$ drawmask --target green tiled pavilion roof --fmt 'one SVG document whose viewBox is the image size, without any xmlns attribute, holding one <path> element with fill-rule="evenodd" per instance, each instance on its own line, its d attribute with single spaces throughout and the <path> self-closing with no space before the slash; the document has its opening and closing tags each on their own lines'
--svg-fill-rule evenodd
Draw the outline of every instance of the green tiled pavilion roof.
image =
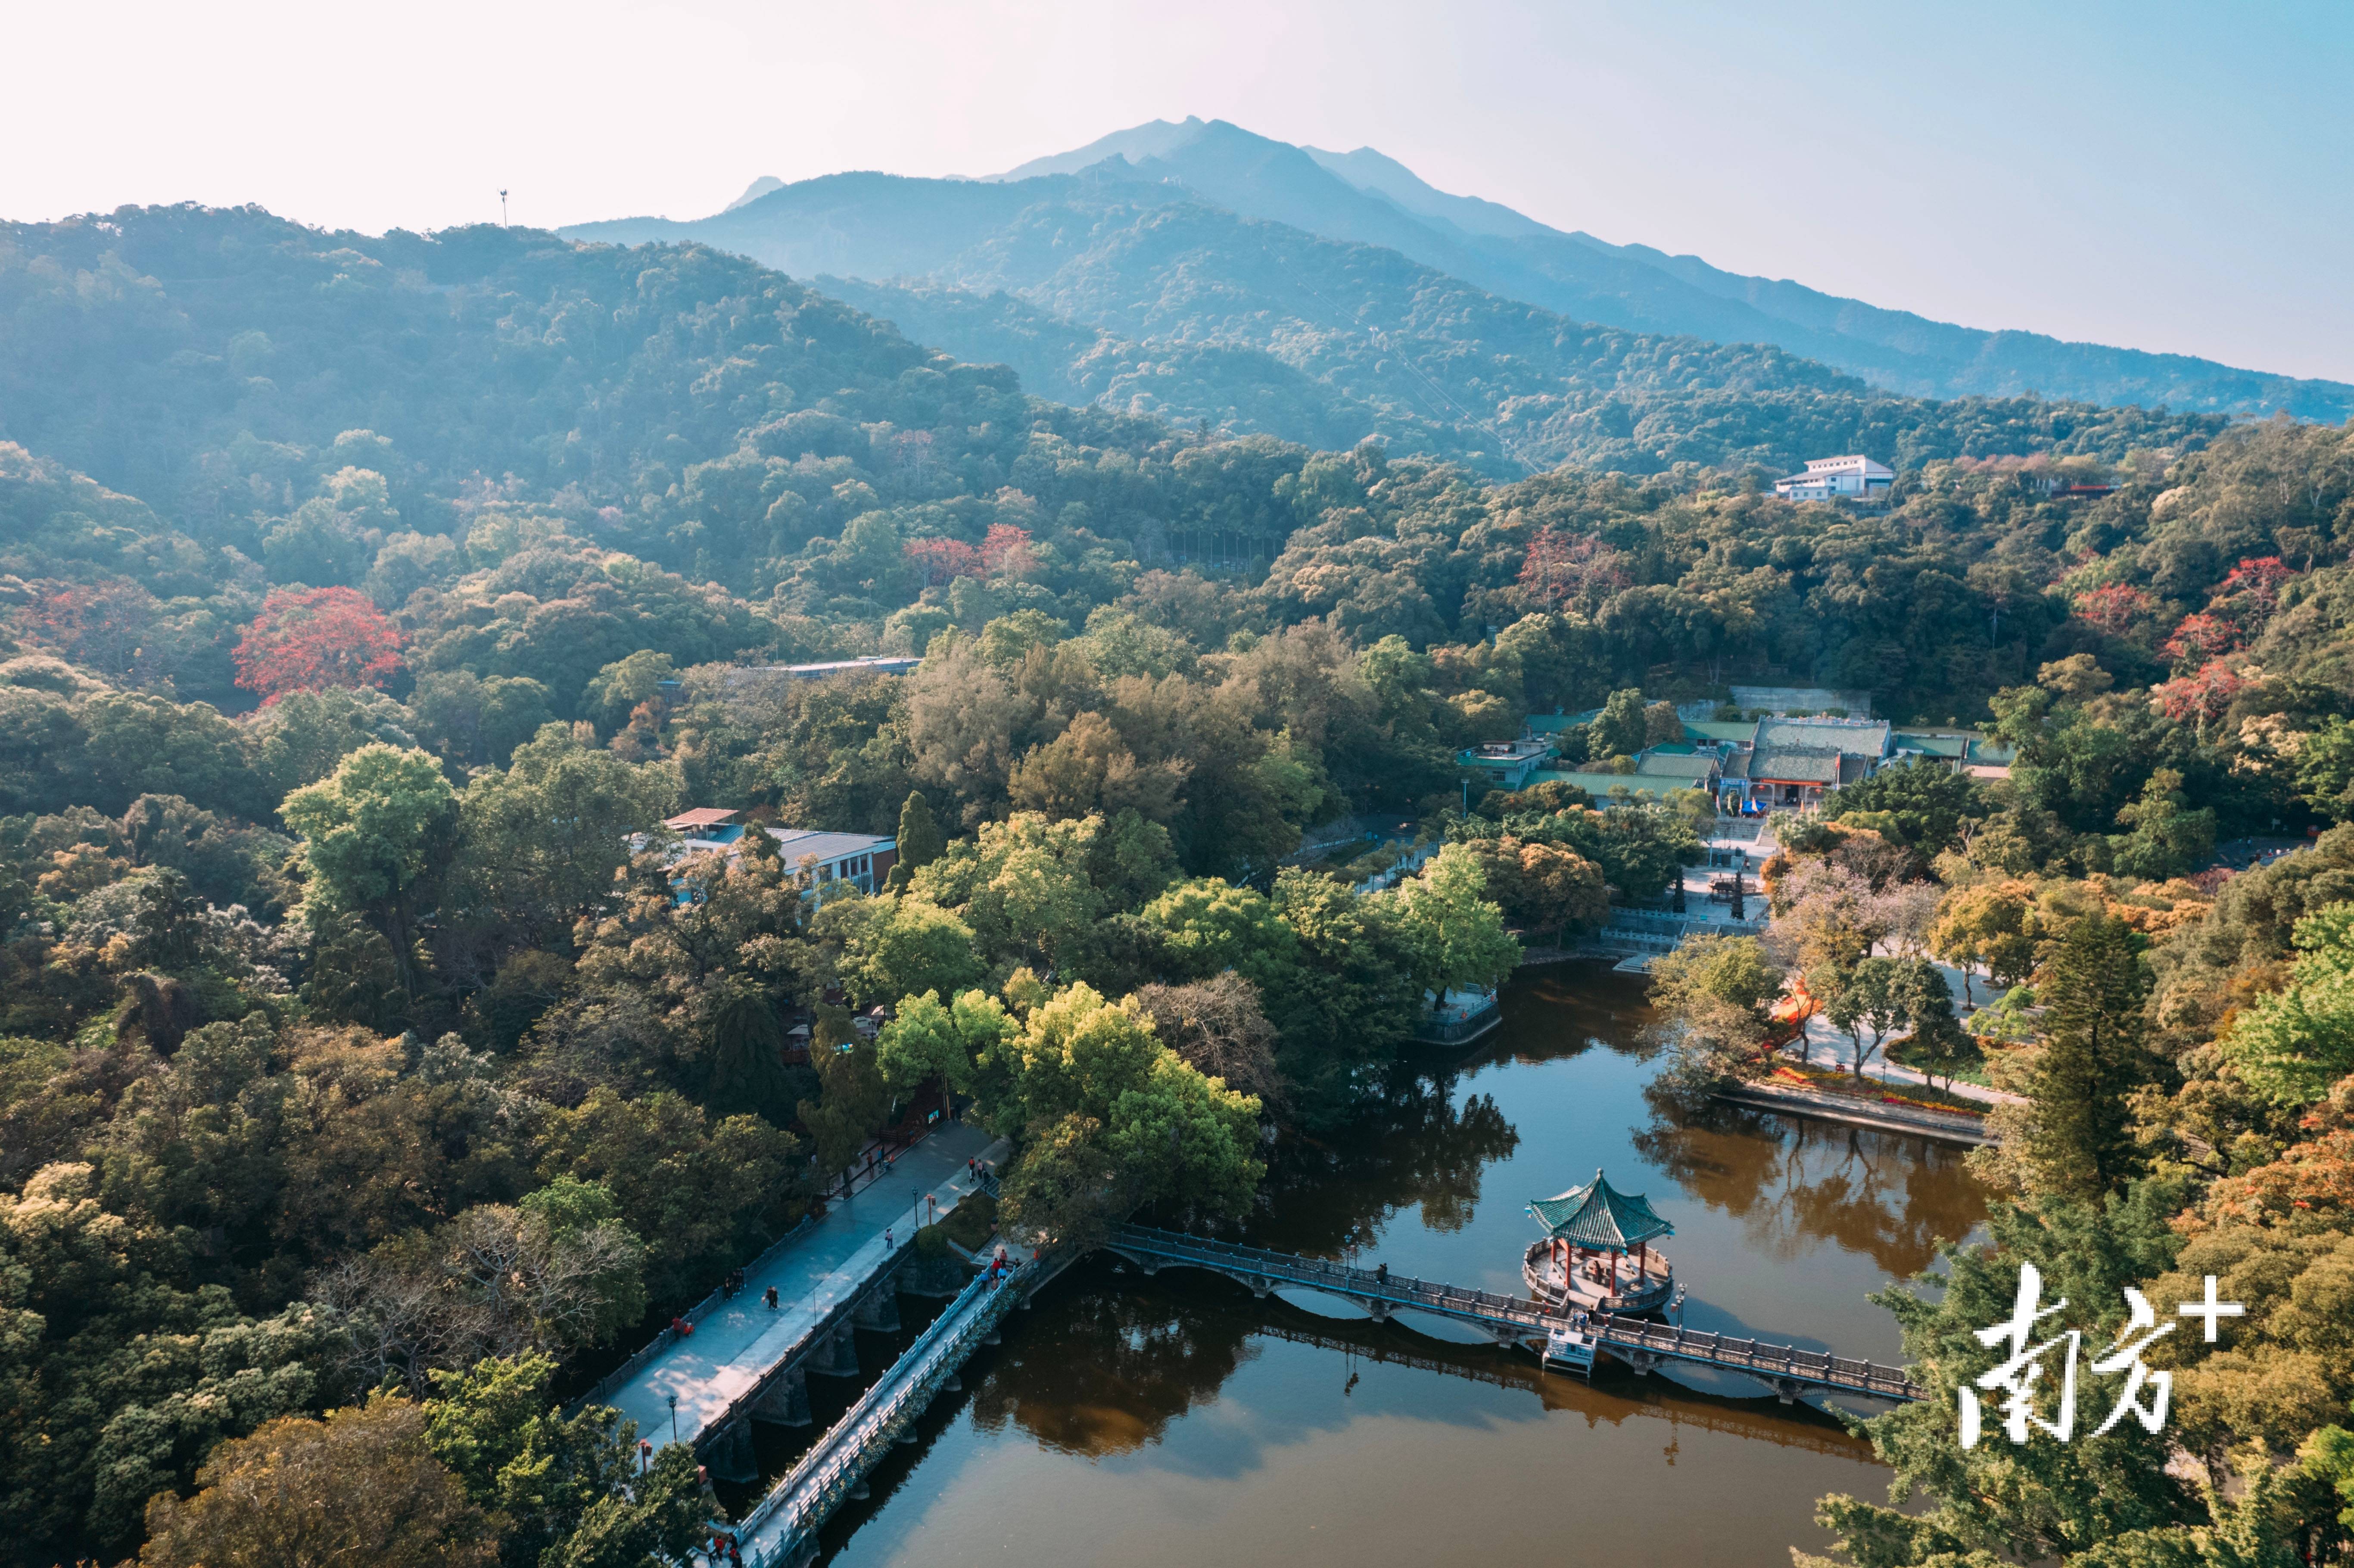
<svg viewBox="0 0 2354 1568">
<path fill-rule="evenodd" d="M 1552 1236 L 1580 1246 L 1623 1252 L 1658 1236 L 1673 1234 L 1672 1226 L 1655 1213 L 1643 1195 L 1624 1195 L 1609 1186 L 1599 1169 L 1591 1183 L 1572 1189 L 1554 1198 L 1533 1200 L 1528 1208 Z"/>
</svg>

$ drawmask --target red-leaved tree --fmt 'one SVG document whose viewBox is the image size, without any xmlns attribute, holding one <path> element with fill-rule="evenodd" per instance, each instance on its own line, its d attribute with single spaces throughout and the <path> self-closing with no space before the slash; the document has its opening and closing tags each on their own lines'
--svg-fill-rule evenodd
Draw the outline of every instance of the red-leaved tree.
<svg viewBox="0 0 2354 1568">
<path fill-rule="evenodd" d="M 278 589 L 269 594 L 261 611 L 231 654 L 239 671 L 236 684 L 261 694 L 266 704 L 289 692 L 333 687 L 383 686 L 401 666 L 402 633 L 364 595 L 345 587 L 300 590 Z"/>
<path fill-rule="evenodd" d="M 156 601 L 147 590 L 128 579 L 117 578 L 97 586 L 60 586 L 41 593 L 18 613 L 18 626 L 70 660 L 113 680 L 141 679 L 161 662 L 162 651 L 156 647 Z"/>
<path fill-rule="evenodd" d="M 1547 610 L 1560 610 L 1575 606 L 1591 613 L 1628 580 L 1617 553 L 1605 546 L 1595 535 L 1568 535 L 1549 524 L 1532 538 L 1518 581 L 1532 601 Z"/>
<path fill-rule="evenodd" d="M 1013 524 L 1000 523 L 991 524 L 980 550 L 981 562 L 989 575 L 1023 576 L 1035 565 L 1035 558 L 1030 531 Z"/>
<path fill-rule="evenodd" d="M 2236 650 L 2242 643 L 2241 627 L 2216 615 L 2201 613 L 2185 617 L 2159 650 L 2168 660 L 2178 664 L 2202 662 Z"/>
<path fill-rule="evenodd" d="M 2100 632 L 2114 637 L 2126 637 L 2144 623 L 2158 610 L 2158 601 L 2146 591 L 2129 585 L 2114 582 L 2074 596 L 2072 605 L 2077 616 Z"/>
<path fill-rule="evenodd" d="M 2154 686 L 2150 694 L 2163 715 L 2175 722 L 2193 725 L 2202 729 L 2222 717 L 2235 696 L 2246 685 L 2246 679 L 2222 658 L 2209 662 L 2195 673 Z"/>
<path fill-rule="evenodd" d="M 2242 558 L 2216 591 L 2215 598 L 2226 599 L 2245 594 L 2267 612 L 2277 607 L 2280 588 L 2293 574 L 2278 556 Z"/>
<path fill-rule="evenodd" d="M 2278 556 L 2243 558 L 2211 596 L 2207 612 L 2239 628 L 2248 640 L 2257 637 L 2278 609 L 2282 588 L 2293 575 Z"/>
<path fill-rule="evenodd" d="M 941 586 L 958 576 L 980 577 L 986 574 L 981 552 L 969 544 L 948 538 L 920 538 L 909 541 L 903 546 L 904 557 L 924 574 L 928 585 Z"/>
</svg>

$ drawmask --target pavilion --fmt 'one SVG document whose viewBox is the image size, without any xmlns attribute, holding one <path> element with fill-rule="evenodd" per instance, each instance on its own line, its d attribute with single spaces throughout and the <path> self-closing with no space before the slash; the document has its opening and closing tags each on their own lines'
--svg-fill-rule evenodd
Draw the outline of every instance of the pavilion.
<svg viewBox="0 0 2354 1568">
<path fill-rule="evenodd" d="M 1654 1311 L 1666 1303 L 1675 1285 L 1668 1259 L 1649 1248 L 1651 1240 L 1674 1234 L 1672 1225 L 1656 1213 L 1642 1195 L 1623 1194 L 1610 1186 L 1598 1168 L 1592 1181 L 1552 1198 L 1533 1200 L 1528 1209 L 1546 1233 L 1524 1255 L 1524 1277 L 1539 1299 L 1607 1312 Z M 1634 1259 L 1631 1278 L 1622 1265 L 1630 1254 Z"/>
</svg>

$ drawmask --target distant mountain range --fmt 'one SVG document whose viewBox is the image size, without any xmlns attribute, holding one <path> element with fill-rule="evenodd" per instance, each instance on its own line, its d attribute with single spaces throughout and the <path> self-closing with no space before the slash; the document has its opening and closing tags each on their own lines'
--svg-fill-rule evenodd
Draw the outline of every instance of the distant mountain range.
<svg viewBox="0 0 2354 1568">
<path fill-rule="evenodd" d="M 1443 193 L 1372 147 L 1341 154 L 1267 140 L 1225 122 L 1155 122 L 995 176 L 1004 182 L 1074 171 L 1119 156 L 1147 176 L 1173 179 L 1240 214 L 1289 224 L 1323 236 L 1380 243 L 1491 291 L 1581 320 L 1638 331 L 1697 336 L 1722 343 L 1769 343 L 1848 371 L 1890 390 L 1935 397 L 2024 395 L 2244 415 L 2280 412 L 2338 422 L 2354 414 L 2354 385 L 2263 374 L 2199 358 L 2065 342 L 2044 334 L 1962 327 L 1778 281 L 1726 272 L 1695 258 L 1553 228 L 1500 204 Z"/>
<path fill-rule="evenodd" d="M 691 223 L 638 217 L 576 227 L 567 236 L 616 243 L 700 240 L 807 279 L 961 359 L 1011 364 L 1039 394 L 1333 446 L 1370 434 L 1505 473 L 1576 461 L 1647 471 L 1680 461 L 1784 466 L 1840 430 L 1920 424 L 1901 404 L 1914 397 L 2024 397 L 2242 416 L 2275 409 L 2337 421 L 2354 412 L 2354 386 L 2266 376 L 2203 361 L 1964 329 L 1547 227 L 1500 205 L 1440 192 L 1371 148 L 1340 154 L 1271 141 L 1221 122 L 1153 122 L 981 181 L 847 173 L 784 185 L 764 177 L 726 211 Z M 2045 418 L 2006 408 L 1979 421 L 1989 429 Z"/>
</svg>

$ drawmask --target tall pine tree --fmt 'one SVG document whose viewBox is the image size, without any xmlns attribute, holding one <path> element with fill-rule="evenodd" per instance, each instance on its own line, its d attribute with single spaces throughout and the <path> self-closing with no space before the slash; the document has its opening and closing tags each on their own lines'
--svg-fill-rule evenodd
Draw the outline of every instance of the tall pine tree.
<svg viewBox="0 0 2354 1568">
<path fill-rule="evenodd" d="M 2150 980 L 2131 930 L 2123 921 L 2105 915 L 2083 918 L 2062 938 L 2039 976 L 2038 995 L 2045 1009 L 2044 1037 L 2030 1089 L 2035 1113 L 2026 1160 L 2034 1186 L 2044 1192 L 2094 1202 L 2122 1186 L 2138 1170 L 2139 1160 L 2131 1132 L 2127 1097 L 2151 1079 L 2153 1065 L 2145 1044 L 2143 1004 Z"/>
<path fill-rule="evenodd" d="M 918 791 L 912 791 L 904 802 L 898 823 L 896 852 L 896 859 L 885 885 L 890 892 L 904 891 L 913 873 L 938 857 L 946 847 L 946 839 L 925 797 Z"/>
</svg>

